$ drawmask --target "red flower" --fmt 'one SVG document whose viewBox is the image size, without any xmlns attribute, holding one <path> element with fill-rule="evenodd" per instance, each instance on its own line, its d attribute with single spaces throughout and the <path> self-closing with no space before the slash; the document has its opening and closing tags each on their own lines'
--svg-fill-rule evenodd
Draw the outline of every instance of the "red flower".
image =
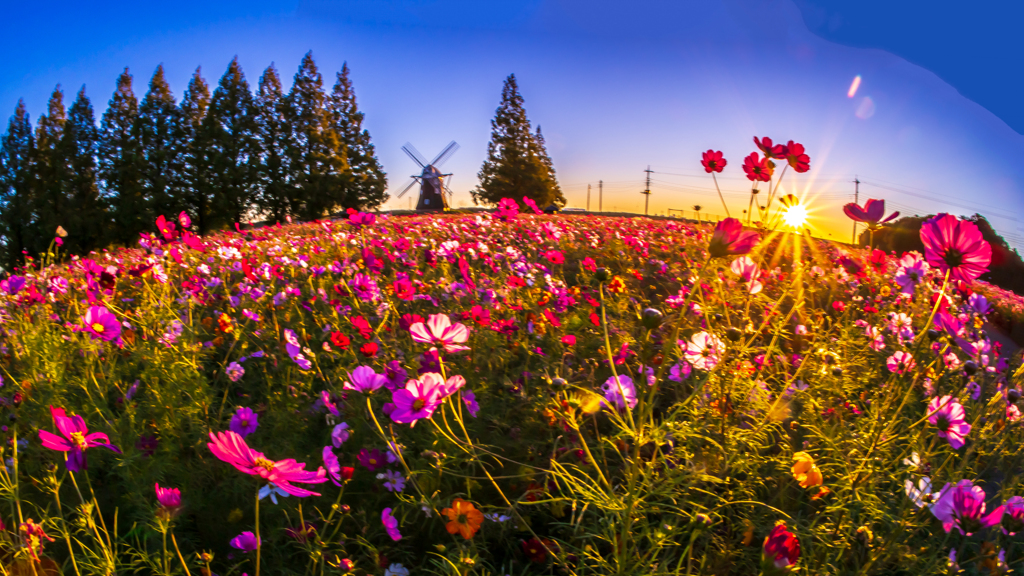
<svg viewBox="0 0 1024 576">
<path fill-rule="evenodd" d="M 347 349 L 351 342 L 349 338 L 344 334 L 340 332 L 333 332 L 330 337 L 330 342 L 337 348 L 342 351 Z"/>
<path fill-rule="evenodd" d="M 596 313 L 592 312 L 589 317 L 590 322 L 595 326 L 598 327 L 601 325 L 601 321 L 599 316 Z"/>
<path fill-rule="evenodd" d="M 360 353 L 364 356 L 370 358 L 375 357 L 377 353 L 379 348 L 377 344 L 373 342 L 369 342 L 360 347 Z"/>
<path fill-rule="evenodd" d="M 708 248 L 711 257 L 723 257 L 731 255 L 740 255 L 749 253 L 760 241 L 760 237 L 756 232 L 744 231 L 742 225 L 738 219 L 732 218 L 726 218 L 717 224 Z"/>
<path fill-rule="evenodd" d="M 789 164 L 797 173 L 803 173 L 809 171 L 809 157 L 805 152 L 803 145 L 790 140 L 785 148 L 785 157 Z"/>
<path fill-rule="evenodd" d="M 937 267 L 943 272 L 949 271 L 950 279 L 970 282 L 987 272 L 992 256 L 991 246 L 984 239 L 978 227 L 971 221 L 961 220 L 949 214 L 940 214 L 924 222 L 921 228 L 920 236 L 925 248 L 925 258 L 930 265 Z"/>
<path fill-rule="evenodd" d="M 394 282 L 393 285 L 396 297 L 402 300 L 411 300 L 415 295 L 415 289 L 412 283 L 407 279 L 401 279 Z"/>
<path fill-rule="evenodd" d="M 522 542 L 523 550 L 529 560 L 535 563 L 542 563 L 546 561 L 549 550 L 553 550 L 555 545 L 551 540 L 545 539 L 542 540 L 535 537 Z"/>
<path fill-rule="evenodd" d="M 561 341 L 564 345 L 568 346 L 572 346 L 576 344 L 576 337 L 573 335 L 566 335 L 562 337 Z"/>
<path fill-rule="evenodd" d="M 795 564 L 798 560 L 801 552 L 799 541 L 787 528 L 784 521 L 779 521 L 766 538 L 763 545 L 763 554 L 765 559 L 772 562 L 776 568 L 781 568 Z"/>
<path fill-rule="evenodd" d="M 856 221 L 868 223 L 870 225 L 888 222 L 899 216 L 899 212 L 895 212 L 882 220 L 885 210 L 885 200 L 869 199 L 862 209 L 857 203 L 849 203 L 845 205 L 843 209 L 845 214 L 850 218 Z"/>
<path fill-rule="evenodd" d="M 752 181 L 761 181 L 766 182 L 770 181 L 772 174 L 772 169 L 768 162 L 768 158 L 759 159 L 758 154 L 755 151 L 744 159 L 743 169 L 746 174 L 748 179 Z"/>
<path fill-rule="evenodd" d="M 874 249 L 871 254 L 869 261 L 873 268 L 879 273 L 885 273 L 887 266 L 887 257 L 885 252 L 878 249 Z"/>
<path fill-rule="evenodd" d="M 787 155 L 787 148 L 781 144 L 773 146 L 773 141 L 768 137 L 761 139 L 755 136 L 753 139 L 755 144 L 765 156 L 767 160 L 772 158 L 781 159 Z"/>
<path fill-rule="evenodd" d="M 709 149 L 709 150 L 703 153 L 701 163 L 704 167 L 706 172 L 710 173 L 714 172 L 721 173 L 727 164 L 727 160 L 723 156 L 722 152 Z"/>
<path fill-rule="evenodd" d="M 399 327 L 403 330 L 407 330 L 414 324 L 424 322 L 424 318 L 416 314 L 404 314 L 399 320 Z"/>
<path fill-rule="evenodd" d="M 841 313 L 845 311 L 846 307 L 845 303 L 841 301 L 833 301 L 832 306 L 834 310 Z"/>
<path fill-rule="evenodd" d="M 367 320 L 364 317 L 360 316 L 351 319 L 350 321 L 353 327 L 360 332 L 360 334 L 364 339 L 368 339 L 372 333 L 372 329 Z"/>
</svg>

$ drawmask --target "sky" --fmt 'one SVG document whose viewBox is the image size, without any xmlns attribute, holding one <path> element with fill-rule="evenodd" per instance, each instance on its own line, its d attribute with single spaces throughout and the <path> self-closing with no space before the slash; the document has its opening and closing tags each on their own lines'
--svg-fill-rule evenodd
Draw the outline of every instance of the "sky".
<svg viewBox="0 0 1024 576">
<path fill-rule="evenodd" d="M 693 215 L 697 204 L 703 217 L 722 217 L 726 211 L 699 162 L 704 149 L 722 150 L 729 163 L 719 180 L 731 216 L 743 216 L 751 188 L 740 167 L 756 136 L 802 143 L 811 157 L 811 171 L 801 175 L 787 170 L 779 190 L 802 197 L 812 214 L 810 224 L 818 235 L 849 241 L 851 228 L 840 207 L 851 200 L 859 178 L 860 201 L 877 197 L 904 214 L 983 213 L 1014 246 L 1024 245 L 1024 176 L 1018 168 L 1024 153 L 1024 119 L 1012 73 L 1024 60 L 998 2 L 981 15 L 948 15 L 941 1 L 922 12 L 872 0 L 766 0 L 638 1 L 625 5 L 604 0 L 438 0 L 183 2 L 172 5 L 134 2 L 21 4 L 8 9 L 0 30 L 0 118 L 23 97 L 34 122 L 55 86 L 62 83 L 67 103 L 83 84 L 101 116 L 123 67 L 130 67 L 140 100 L 156 66 L 160 63 L 178 100 L 197 65 L 213 86 L 236 55 L 252 86 L 272 61 L 288 86 L 304 53 L 311 50 L 329 89 L 345 61 L 349 65 L 359 105 L 394 194 L 404 188 L 416 167 L 399 149 L 407 140 L 430 159 L 453 139 L 462 146 L 442 168 L 451 173 L 455 207 L 473 205 L 469 192 L 476 184 L 504 79 L 515 72 L 530 121 L 541 126 L 569 207 L 583 207 L 598 208 L 598 184 L 603 181 L 603 210 L 644 212 L 645 169 L 652 169 L 649 213 Z M 404 199 L 391 199 L 385 208 L 406 208 L 415 188 Z M 850 96 L 851 83 L 860 76 L 859 88 Z"/>
</svg>

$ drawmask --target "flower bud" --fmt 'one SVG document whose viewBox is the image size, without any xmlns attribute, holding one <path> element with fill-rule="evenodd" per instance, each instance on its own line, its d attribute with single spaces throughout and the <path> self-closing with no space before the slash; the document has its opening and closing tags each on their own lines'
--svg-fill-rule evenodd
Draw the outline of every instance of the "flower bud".
<svg viewBox="0 0 1024 576">
<path fill-rule="evenodd" d="M 606 282 L 612 277 L 606 268 L 601 267 L 596 270 L 594 275 L 596 279 L 600 282 Z"/>
<path fill-rule="evenodd" d="M 641 315 L 642 325 L 649 330 L 653 330 L 657 328 L 661 325 L 664 316 L 662 312 L 654 308 L 645 308 Z"/>
</svg>

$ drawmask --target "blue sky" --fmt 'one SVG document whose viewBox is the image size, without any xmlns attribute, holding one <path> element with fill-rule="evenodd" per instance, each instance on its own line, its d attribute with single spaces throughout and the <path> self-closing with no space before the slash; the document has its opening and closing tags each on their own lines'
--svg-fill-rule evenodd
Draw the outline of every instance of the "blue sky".
<svg viewBox="0 0 1024 576">
<path fill-rule="evenodd" d="M 177 2 L 172 9 L 144 3 L 111 3 L 101 7 L 53 2 L 44 10 L 24 4 L 9 9 L 0 29 L 0 45 L 8 56 L 0 65 L 0 118 L 23 96 L 34 121 L 56 83 L 63 84 L 68 101 L 83 83 L 101 115 L 122 67 L 131 67 L 140 99 L 155 67 L 162 62 L 177 99 L 197 65 L 212 86 L 236 54 L 252 86 L 266 66 L 274 61 L 288 85 L 304 52 L 311 49 L 328 83 L 347 60 L 361 107 L 393 191 L 402 189 L 415 168 L 399 149 L 408 140 L 430 158 L 452 139 L 463 146 L 444 167 L 454 173 L 455 205 L 469 204 L 505 76 L 516 73 L 531 121 L 542 126 L 569 206 L 585 206 L 587 183 L 593 184 L 591 207 L 596 209 L 598 180 L 605 181 L 604 208 L 643 212 L 643 169 L 653 168 L 651 212 L 702 206 L 705 213 L 722 214 L 712 183 L 698 164 L 702 150 L 722 149 L 730 163 L 720 181 L 734 215 L 746 207 L 749 187 L 740 167 L 756 135 L 803 142 L 812 160 L 810 173 L 786 175 L 782 189 L 808 197 L 820 233 L 847 240 L 850 226 L 838 207 L 852 198 L 854 175 L 862 179 L 861 198 L 883 198 L 903 213 L 983 213 L 1015 244 L 1024 237 L 1024 179 L 1019 170 L 1024 138 L 1007 123 L 1020 123 L 1006 105 L 1007 85 L 977 79 L 1020 64 L 1019 53 L 983 39 L 994 34 L 975 25 L 947 30 L 955 21 L 913 23 L 913 12 L 893 10 L 894 25 L 877 25 L 883 6 L 871 0 L 857 4 L 824 0 L 724 0 L 618 3 L 571 0 L 512 2 L 379 0 L 374 2 Z M 920 48 L 930 42 L 960 45 L 960 60 L 935 50 Z M 863 81 L 853 99 L 846 94 L 857 74 Z M 389 206 L 406 207 L 406 198 Z"/>
</svg>

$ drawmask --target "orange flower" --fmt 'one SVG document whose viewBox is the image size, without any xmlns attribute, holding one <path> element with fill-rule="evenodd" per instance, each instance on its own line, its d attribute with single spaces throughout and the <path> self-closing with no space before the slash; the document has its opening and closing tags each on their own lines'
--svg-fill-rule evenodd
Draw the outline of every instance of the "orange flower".
<svg viewBox="0 0 1024 576">
<path fill-rule="evenodd" d="M 624 282 L 620 276 L 614 276 L 608 285 L 608 291 L 611 293 L 621 293 L 625 291 L 626 287 Z"/>
<path fill-rule="evenodd" d="M 795 462 L 792 468 L 792 473 L 801 486 L 805 488 L 822 485 L 823 481 L 822 474 L 814 462 L 813 458 L 807 452 L 797 452 L 793 457 Z"/>
<path fill-rule="evenodd" d="M 447 508 L 441 511 L 450 519 L 446 526 L 447 531 L 451 534 L 459 533 L 467 540 L 473 537 L 483 523 L 484 519 L 483 513 L 476 509 L 472 503 L 464 501 L 460 498 L 454 498 L 451 508 Z"/>
<path fill-rule="evenodd" d="M 218 319 L 218 326 L 220 331 L 224 333 L 230 333 L 234 330 L 234 325 L 233 321 L 229 315 L 222 313 Z"/>
</svg>

